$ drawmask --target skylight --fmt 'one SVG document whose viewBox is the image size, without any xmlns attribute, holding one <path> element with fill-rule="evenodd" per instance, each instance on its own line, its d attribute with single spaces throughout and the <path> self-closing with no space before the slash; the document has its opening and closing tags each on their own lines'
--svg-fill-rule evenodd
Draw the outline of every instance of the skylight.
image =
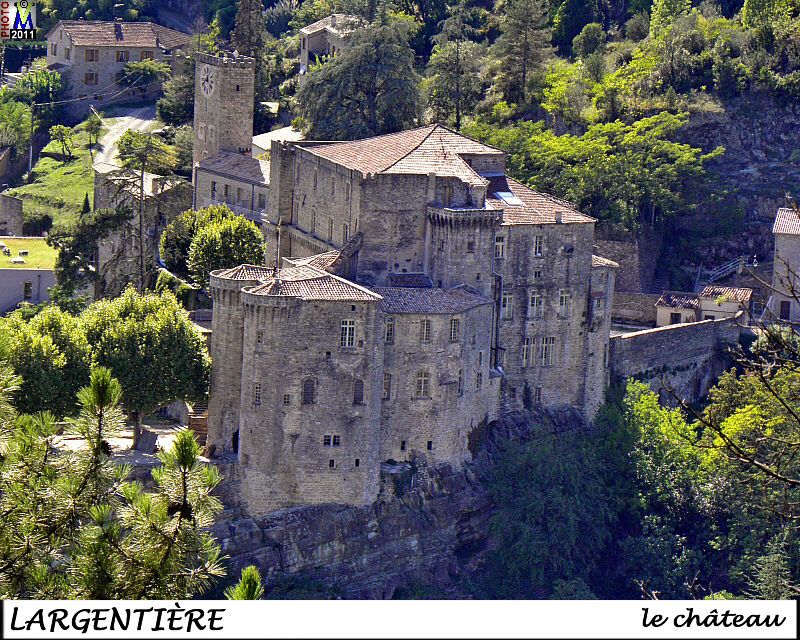
<svg viewBox="0 0 800 640">
<path fill-rule="evenodd" d="M 496 192 L 495 195 L 507 204 L 514 206 L 523 206 L 523 202 L 516 196 L 512 192 Z"/>
</svg>

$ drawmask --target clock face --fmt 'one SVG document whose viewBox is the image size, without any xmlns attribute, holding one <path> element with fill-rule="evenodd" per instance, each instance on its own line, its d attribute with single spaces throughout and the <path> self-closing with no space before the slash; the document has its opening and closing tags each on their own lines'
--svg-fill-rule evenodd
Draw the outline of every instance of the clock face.
<svg viewBox="0 0 800 640">
<path fill-rule="evenodd" d="M 201 89 L 206 96 L 209 96 L 214 92 L 216 81 L 215 75 L 211 67 L 206 65 L 200 70 L 200 77 Z"/>
</svg>

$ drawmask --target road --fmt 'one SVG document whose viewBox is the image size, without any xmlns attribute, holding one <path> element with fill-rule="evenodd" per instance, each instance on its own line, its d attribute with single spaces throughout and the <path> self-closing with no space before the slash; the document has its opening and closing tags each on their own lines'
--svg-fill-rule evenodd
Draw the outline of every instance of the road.
<svg viewBox="0 0 800 640">
<path fill-rule="evenodd" d="M 100 140 L 95 152 L 94 159 L 95 164 L 103 162 L 113 164 L 118 164 L 117 158 L 118 154 L 117 145 L 118 140 L 127 130 L 146 131 L 153 128 L 156 116 L 155 105 L 127 108 L 115 108 L 113 114 L 114 122 Z"/>
</svg>

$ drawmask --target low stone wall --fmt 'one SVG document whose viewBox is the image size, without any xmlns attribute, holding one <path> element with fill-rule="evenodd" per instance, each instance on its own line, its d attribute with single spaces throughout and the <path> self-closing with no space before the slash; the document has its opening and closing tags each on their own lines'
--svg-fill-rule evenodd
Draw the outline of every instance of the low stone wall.
<svg viewBox="0 0 800 640">
<path fill-rule="evenodd" d="M 632 377 L 646 382 L 661 395 L 662 401 L 675 405 L 677 401 L 673 394 L 685 401 L 694 402 L 702 398 L 724 370 L 733 363 L 728 350 L 739 344 L 742 328 L 738 323 L 739 315 L 735 318 L 720 319 L 666 326 L 612 337 L 610 341 L 610 365 L 612 377 L 623 380 Z"/>
<path fill-rule="evenodd" d="M 655 325 L 656 321 L 656 309 L 655 305 L 661 296 L 657 294 L 637 293 L 631 293 L 615 291 L 613 296 L 612 313 L 612 321 L 617 322 L 641 325 Z"/>
</svg>

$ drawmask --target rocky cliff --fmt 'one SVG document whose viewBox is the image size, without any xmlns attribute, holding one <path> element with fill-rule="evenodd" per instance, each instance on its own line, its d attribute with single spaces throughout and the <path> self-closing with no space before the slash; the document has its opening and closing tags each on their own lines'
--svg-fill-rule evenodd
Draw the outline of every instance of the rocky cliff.
<svg viewBox="0 0 800 640">
<path fill-rule="evenodd" d="M 258 516 L 245 516 L 235 507 L 236 479 L 235 465 L 222 470 L 228 479 L 220 491 L 224 501 L 233 506 L 213 530 L 225 553 L 230 556 L 230 576 L 237 576 L 241 567 L 256 563 L 269 583 L 288 575 L 322 583 L 346 598 L 392 598 L 399 591 L 425 585 L 451 597 L 460 597 L 459 582 L 480 564 L 483 553 L 492 546 L 488 528 L 492 512 L 492 502 L 484 481 L 491 469 L 498 442 L 507 439 L 523 442 L 543 433 L 586 427 L 578 414 L 570 409 L 560 412 L 513 413 L 473 434 L 471 445 L 475 459 L 461 471 L 446 465 L 427 467 L 420 457 L 410 464 L 384 464 L 381 472 L 382 486 L 378 500 L 371 506 L 358 508 L 339 505 L 301 506 Z"/>
</svg>

